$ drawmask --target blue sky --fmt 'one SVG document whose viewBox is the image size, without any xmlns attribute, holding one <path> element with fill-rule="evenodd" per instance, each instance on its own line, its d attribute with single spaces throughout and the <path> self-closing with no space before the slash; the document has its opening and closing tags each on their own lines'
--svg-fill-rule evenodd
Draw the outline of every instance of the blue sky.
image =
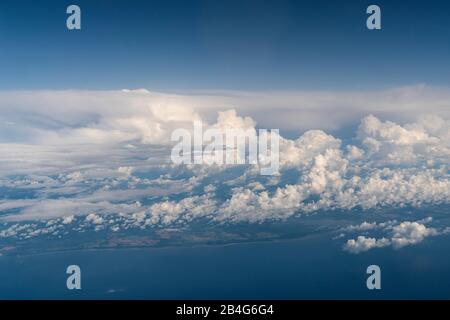
<svg viewBox="0 0 450 320">
<path fill-rule="evenodd" d="M 0 6 L 0 90 L 21 89 L 95 89 L 146 88 L 157 90 L 237 89 L 242 90 L 303 90 L 378 89 L 422 83 L 437 86 L 449 85 L 450 31 L 450 4 L 446 1 L 375 1 L 382 8 L 382 31 L 368 31 L 365 26 L 367 1 L 192 1 L 80 1 L 1 1 Z M 82 10 L 82 31 L 68 31 L 65 26 L 66 7 L 71 4 L 79 4 Z"/>
</svg>

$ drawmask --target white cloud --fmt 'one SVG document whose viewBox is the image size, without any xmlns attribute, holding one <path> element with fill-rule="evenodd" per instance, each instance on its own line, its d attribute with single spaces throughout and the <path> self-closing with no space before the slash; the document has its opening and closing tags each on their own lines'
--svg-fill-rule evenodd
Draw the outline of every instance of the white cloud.
<svg viewBox="0 0 450 320">
<path fill-rule="evenodd" d="M 399 248 L 409 245 L 413 245 L 423 241 L 426 237 L 430 236 L 434 236 L 438 234 L 437 230 L 433 228 L 428 228 L 423 224 L 417 222 L 413 222 L 405 221 L 396 226 L 394 226 L 392 231 L 393 235 L 391 240 L 394 247 Z"/>
<path fill-rule="evenodd" d="M 165 94 L 145 91 L 30 91 L 0 92 L 0 120 L 10 123 L 0 128 L 0 186 L 7 190 L 21 190 L 34 196 L 21 199 L 4 197 L 0 201 L 1 220 L 9 222 L 64 218 L 67 223 L 71 217 L 95 213 L 101 219 L 113 214 L 122 218 L 110 226 L 117 231 L 123 226 L 148 226 L 184 223 L 200 218 L 229 222 L 247 221 L 258 222 L 324 210 L 387 207 L 417 206 L 450 202 L 450 176 L 448 170 L 450 155 L 450 90 L 419 86 L 376 92 L 225 92 L 189 95 Z M 280 137 L 280 175 L 264 180 L 251 165 L 234 174 L 227 167 L 211 166 L 175 166 L 170 163 L 170 134 L 174 128 L 192 129 L 193 121 L 202 120 L 208 127 L 253 129 L 260 128 L 278 128 L 303 134 L 294 139 Z M 431 230 L 412 230 L 412 225 L 398 230 L 398 237 L 390 237 L 392 245 L 410 244 L 432 234 Z M 360 125 L 352 140 L 336 137 L 327 132 L 331 129 L 346 129 L 360 121 Z M 384 244 L 362 237 L 353 244 L 362 248 Z M 373 226 L 369 224 L 362 227 L 368 231 Z"/>
<path fill-rule="evenodd" d="M 64 217 L 62 223 L 65 224 L 69 224 L 73 222 L 74 220 L 74 216 L 72 215 L 70 216 Z"/>
<path fill-rule="evenodd" d="M 366 236 L 358 236 L 356 240 L 352 239 L 348 240 L 345 246 L 345 250 L 346 250 L 352 253 L 359 253 L 367 251 L 374 248 L 380 248 L 385 247 L 390 245 L 390 240 L 389 240 L 385 238 L 378 239 L 365 237 Z"/>
<path fill-rule="evenodd" d="M 375 222 L 367 222 L 365 221 L 359 225 L 352 225 L 345 228 L 344 229 L 344 230 L 351 231 L 357 230 L 358 231 L 364 231 L 376 229 L 378 226 L 379 225 Z"/>
<path fill-rule="evenodd" d="M 413 222 L 409 221 L 406 221 L 396 224 L 395 221 L 390 221 L 378 224 L 365 222 L 358 226 L 351 226 L 346 228 L 347 231 L 364 231 L 382 228 L 389 236 L 378 239 L 373 237 L 359 236 L 355 239 L 349 239 L 344 246 L 344 250 L 357 254 L 375 248 L 380 248 L 390 246 L 397 249 L 410 245 L 414 245 L 423 241 L 426 237 L 435 236 L 445 233 L 447 233 L 446 229 L 440 231 L 435 228 L 428 227 L 424 224 L 432 222 L 432 218 L 428 216 L 428 218 Z"/>
<path fill-rule="evenodd" d="M 399 166 L 383 167 L 389 157 L 380 153 L 373 157 L 357 152 L 344 152 L 345 148 L 340 140 L 317 130 L 307 132 L 295 140 L 282 139 L 280 159 L 283 170 L 294 170 L 298 172 L 298 182 L 283 183 L 279 176 L 267 181 L 258 181 L 258 172 L 248 167 L 244 174 L 228 179 L 220 176 L 221 183 L 235 188 L 230 197 L 215 207 L 210 206 L 211 214 L 218 221 L 262 221 L 268 219 L 285 219 L 297 213 L 324 210 L 361 208 L 366 209 L 382 206 L 419 206 L 429 203 L 446 203 L 450 201 L 450 181 L 448 171 L 444 165 L 445 159 L 440 159 L 429 152 L 418 153 L 420 160 L 406 162 Z M 23 188 L 37 190 L 41 196 L 35 199 L 0 200 L 0 210 L 16 210 L 21 214 L 8 214 L 2 219 L 21 220 L 84 214 L 91 211 L 104 213 L 135 212 L 135 206 L 130 203 L 147 196 L 159 197 L 190 191 L 204 179 L 219 174 L 223 169 L 193 166 L 184 169 L 176 166 L 164 166 L 164 156 L 171 152 L 169 148 L 136 144 L 135 148 L 124 147 L 108 148 L 83 146 L 72 149 L 68 147 L 2 145 L 6 152 L 1 155 L 0 185 L 11 188 Z M 164 170 L 167 174 L 153 180 L 137 177 L 134 172 Z M 179 170 L 188 170 L 193 176 L 188 179 L 179 180 L 171 178 L 171 174 Z M 11 174 L 26 176 L 12 179 L 8 178 Z M 116 190 L 121 184 L 125 184 L 128 188 Z M 270 186 L 276 186 L 275 191 L 265 190 Z M 211 187 L 204 186 L 207 193 L 212 192 Z M 246 123 L 243 119 L 237 121 L 240 126 Z M 58 195 L 58 199 L 46 199 L 53 195 Z M 381 123 L 371 117 L 377 124 Z M 445 132 L 439 127 L 439 132 Z"/>
<path fill-rule="evenodd" d="M 211 124 L 219 111 L 234 109 L 246 116 L 238 124 L 230 112 L 221 114 L 218 125 L 223 126 L 224 122 L 234 121 L 236 125 L 253 126 L 256 121 L 262 128 L 277 128 L 298 132 L 313 129 L 335 130 L 356 123 L 369 113 L 396 121 L 409 122 L 416 120 L 420 115 L 436 115 L 445 119 L 450 118 L 450 91 L 446 88 L 436 88 L 420 85 L 381 91 L 351 92 L 240 92 L 226 91 L 189 94 L 172 94 L 152 92 L 144 90 L 100 91 L 0 91 L 0 120 L 9 125 L 2 125 L 0 132 L 0 140 L 23 142 L 38 141 L 42 143 L 109 143 L 136 140 L 146 143 L 161 143 L 169 141 L 172 128 L 188 127 L 196 120 L 202 119 Z M 411 128 L 406 132 L 394 126 L 386 134 L 397 142 L 408 142 L 426 139 L 426 131 L 431 131 L 426 126 Z M 439 123 L 434 121 L 432 125 L 435 135 L 439 129 L 434 127 Z M 377 134 L 376 126 L 371 132 Z M 383 132 L 390 126 L 385 124 Z"/>
<path fill-rule="evenodd" d="M 94 224 L 99 225 L 103 223 L 104 221 L 104 219 L 100 216 L 94 213 L 89 213 L 91 214 L 87 215 L 86 220 L 88 222 L 90 222 Z"/>
</svg>

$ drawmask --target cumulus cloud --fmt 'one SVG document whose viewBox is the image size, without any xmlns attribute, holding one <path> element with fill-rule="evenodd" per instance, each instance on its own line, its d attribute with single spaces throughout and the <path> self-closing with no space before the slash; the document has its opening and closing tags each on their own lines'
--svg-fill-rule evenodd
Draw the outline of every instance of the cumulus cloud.
<svg viewBox="0 0 450 320">
<path fill-rule="evenodd" d="M 400 248 L 409 245 L 413 245 L 423 241 L 426 237 L 438 235 L 438 231 L 433 228 L 428 228 L 423 224 L 417 222 L 413 222 L 405 221 L 398 225 L 393 227 L 392 231 L 393 235 L 391 240 L 392 244 L 395 248 Z"/>
<path fill-rule="evenodd" d="M 377 224 L 376 222 L 370 223 L 364 222 L 360 225 L 347 227 L 346 230 L 351 231 L 358 231 L 378 229 L 381 229 L 389 235 L 378 239 L 373 237 L 359 236 L 355 239 L 349 239 L 344 246 L 344 250 L 356 254 L 370 250 L 374 248 L 380 248 L 390 246 L 397 249 L 410 245 L 414 245 L 423 241 L 426 237 L 435 236 L 440 234 L 447 233 L 447 229 L 438 231 L 436 228 L 428 227 L 424 224 L 431 222 L 433 218 L 427 217 L 429 218 L 413 222 L 407 221 L 399 223 L 392 221 Z"/>
<path fill-rule="evenodd" d="M 372 230 L 377 228 L 380 226 L 375 222 L 367 222 L 365 221 L 359 225 L 351 225 L 343 229 L 347 231 L 352 231 L 356 230 L 359 231 L 363 231 Z"/>
<path fill-rule="evenodd" d="M 320 210 L 349 209 L 358 208 L 367 209 L 386 206 L 418 206 L 429 203 L 447 203 L 450 198 L 450 183 L 449 174 L 443 162 L 429 152 L 414 152 L 420 154 L 421 160 L 404 162 L 401 166 L 396 163 L 390 167 L 385 166 L 391 154 L 378 152 L 378 157 L 370 157 L 361 152 L 355 158 L 355 152 L 346 152 L 352 145 L 343 146 L 342 141 L 319 130 L 306 132 L 295 140 L 281 138 L 280 149 L 280 165 L 282 172 L 296 171 L 297 181 L 285 182 L 280 178 L 268 181 L 258 181 L 258 172 L 249 167 L 241 174 L 234 178 L 220 177 L 221 181 L 231 187 L 229 198 L 208 207 L 214 219 L 220 221 L 262 221 L 268 219 L 284 219 L 299 213 L 306 213 Z M 132 148 L 127 147 L 106 149 L 101 152 L 101 148 L 78 147 L 71 151 L 46 146 L 37 153 L 32 153 L 37 148 L 13 145 L 2 157 L 4 179 L 0 181 L 4 187 L 37 190 L 41 196 L 30 200 L 0 200 L 0 210 L 19 210 L 20 214 L 5 215 L 6 219 L 30 219 L 46 216 L 87 214 L 90 210 L 102 213 L 135 211 L 134 201 L 150 196 L 159 197 L 193 190 L 199 184 L 224 170 L 216 167 L 194 166 L 183 169 L 166 163 L 163 156 L 170 152 L 169 148 L 149 147 L 137 144 Z M 231 119 L 231 124 L 241 126 L 253 125 L 252 121 L 240 118 L 233 112 L 223 117 Z M 166 174 L 151 180 L 139 177 L 139 171 L 158 171 Z M 170 176 L 180 170 L 188 170 L 192 176 L 188 179 L 175 179 Z M 370 115 L 369 122 L 376 122 L 378 127 L 384 124 Z M 203 190 L 212 191 L 215 187 L 209 183 Z M 435 136 L 431 143 L 442 140 L 440 136 Z M 275 190 L 265 190 L 269 186 L 276 186 Z M 59 195 L 58 199 L 48 198 L 54 194 Z M 360 127 L 366 127 L 366 117 Z M 21 155 L 23 160 L 18 159 L 17 155 Z M 92 189 L 93 184 L 100 187 Z M 13 173 L 17 177 L 9 178 Z M 182 210 L 180 214 L 188 214 Z"/>
<path fill-rule="evenodd" d="M 366 236 L 358 236 L 356 240 L 352 239 L 348 240 L 345 246 L 346 250 L 352 253 L 359 253 L 367 251 L 374 248 L 380 248 L 388 246 L 391 244 L 390 240 L 385 238 L 378 239 L 365 237 Z"/>
<path fill-rule="evenodd" d="M 316 92 L 280 92 L 260 93 L 230 92 L 189 95 L 165 94 L 146 91 L 42 91 L 0 92 L 0 142 L 0 187 L 3 193 L 0 203 L 1 220 L 8 223 L 2 236 L 27 234 L 50 227 L 32 223 L 44 220 L 56 221 L 55 226 L 79 228 L 97 226 L 115 231 L 132 227 L 143 228 L 188 223 L 196 219 L 206 219 L 217 222 L 260 222 L 322 211 L 417 206 L 450 203 L 450 178 L 448 169 L 450 154 L 449 90 L 420 86 L 379 92 L 348 93 Z M 170 163 L 170 133 L 177 128 L 192 129 L 193 123 L 201 119 L 207 128 L 230 129 L 278 128 L 299 133 L 294 139 L 280 135 L 280 176 L 261 177 L 255 165 L 233 166 L 203 165 L 181 166 Z M 390 245 L 398 247 L 417 243 L 437 232 L 429 228 L 422 229 L 423 222 L 395 226 L 367 223 L 354 229 L 360 231 L 382 230 L 391 227 L 389 237 L 379 239 L 363 236 L 350 241 L 349 247 L 359 252 L 372 248 Z M 348 128 L 349 124 L 358 128 L 351 139 L 330 134 L 329 129 Z M 18 221 L 29 226 L 21 231 Z"/>
<path fill-rule="evenodd" d="M 401 163 L 422 161 L 427 158 L 430 161 L 448 161 L 450 154 L 450 146 L 449 133 L 450 123 L 438 117 L 427 117 L 420 119 L 420 122 L 407 124 L 402 126 L 390 121 L 383 122 L 371 115 L 364 118 L 360 124 L 358 134 L 363 146 L 369 154 L 372 159 L 379 159 L 384 161 L 384 163 Z M 422 124 L 427 123 L 427 125 Z"/>
</svg>

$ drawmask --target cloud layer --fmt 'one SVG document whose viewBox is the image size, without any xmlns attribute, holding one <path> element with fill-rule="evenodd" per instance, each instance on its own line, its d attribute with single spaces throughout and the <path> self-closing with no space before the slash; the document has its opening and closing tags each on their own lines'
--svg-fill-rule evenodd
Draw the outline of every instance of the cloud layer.
<svg viewBox="0 0 450 320">
<path fill-rule="evenodd" d="M 96 230 L 104 229 L 113 231 L 185 224 L 197 219 L 204 219 L 218 223 L 255 222 L 286 218 L 326 210 L 364 210 L 382 207 L 422 206 L 428 204 L 448 204 L 450 200 L 449 160 L 450 156 L 450 94 L 448 90 L 417 86 L 380 92 L 350 93 L 315 92 L 265 93 L 225 92 L 206 95 L 182 95 L 155 93 L 144 90 L 130 91 L 78 91 L 0 92 L 0 190 L 0 218 L 5 224 L 0 237 L 26 237 L 61 232 L 71 226 L 75 229 L 91 226 Z M 232 166 L 202 165 L 180 166 L 170 163 L 170 133 L 177 128 L 192 129 L 192 123 L 201 119 L 209 128 L 275 128 L 298 133 L 296 138 L 280 136 L 280 176 L 261 177 L 258 167 L 252 165 Z M 348 251 L 360 252 L 376 247 L 394 246 L 399 247 L 419 242 L 436 232 L 418 222 L 398 224 L 389 237 L 376 239 L 362 236 L 348 242 Z M 346 137 L 330 134 L 330 130 L 347 131 Z"/>
<path fill-rule="evenodd" d="M 138 140 L 147 143 L 158 143 L 167 142 L 173 129 L 185 126 L 190 127 L 193 121 L 201 119 L 208 123 L 213 123 L 219 111 L 236 109 L 241 116 L 250 116 L 263 128 L 276 128 L 287 131 L 298 133 L 313 129 L 320 129 L 328 131 L 341 129 L 357 124 L 361 119 L 369 114 L 373 114 L 379 118 L 402 122 L 412 122 L 421 116 L 434 114 L 446 119 L 450 119 L 450 91 L 446 88 L 436 88 L 418 85 L 381 91 L 329 92 L 325 91 L 315 92 L 242 92 L 224 91 L 189 94 L 175 94 L 152 92 L 145 90 L 99 91 L 0 91 L 0 141 L 36 142 L 49 144 L 58 143 L 98 142 L 102 144 L 110 142 Z M 401 134 L 393 129 L 392 134 Z"/>
</svg>

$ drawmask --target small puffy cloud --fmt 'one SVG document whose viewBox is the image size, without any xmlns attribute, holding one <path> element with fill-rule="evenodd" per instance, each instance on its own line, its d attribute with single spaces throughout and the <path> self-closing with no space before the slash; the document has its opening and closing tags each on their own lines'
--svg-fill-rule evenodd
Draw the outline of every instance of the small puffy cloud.
<svg viewBox="0 0 450 320">
<path fill-rule="evenodd" d="M 379 225 L 375 222 L 368 222 L 364 221 L 359 225 L 352 225 L 345 228 L 344 229 L 344 230 L 351 231 L 364 231 L 376 229 L 378 226 Z"/>
<path fill-rule="evenodd" d="M 88 222 L 90 222 L 94 224 L 99 225 L 103 223 L 104 221 L 104 219 L 100 216 L 94 213 L 91 213 L 84 219 Z"/>
<path fill-rule="evenodd" d="M 344 248 L 346 250 L 350 252 L 355 254 L 367 251 L 374 248 L 380 248 L 388 246 L 391 244 L 390 240 L 389 240 L 385 238 L 378 239 L 365 237 L 366 236 L 358 236 L 356 240 L 352 239 L 348 240 Z"/>
<path fill-rule="evenodd" d="M 212 126 L 212 128 L 221 129 L 219 130 L 225 131 L 228 129 L 240 129 L 245 130 L 250 129 L 254 130 L 256 123 L 252 118 L 248 117 L 239 117 L 235 109 L 231 109 L 226 111 L 219 111 L 218 114 L 217 123 Z"/>
<path fill-rule="evenodd" d="M 355 231 L 372 230 L 382 228 L 387 233 L 386 237 L 378 239 L 373 237 L 359 236 L 355 239 L 349 239 L 344 246 L 344 250 L 356 254 L 367 251 L 374 248 L 380 248 L 390 246 L 397 249 L 410 245 L 414 245 L 423 241 L 426 237 L 435 236 L 446 233 L 446 229 L 439 231 L 435 228 L 428 227 L 424 224 L 431 222 L 433 218 L 429 217 L 428 218 L 420 220 L 414 222 L 406 221 L 396 224 L 395 221 L 390 221 L 382 223 L 367 223 L 365 222 L 358 226 L 351 226 L 345 229 L 351 231 Z"/>
<path fill-rule="evenodd" d="M 119 167 L 118 170 L 118 172 L 126 175 L 131 175 L 133 168 L 131 167 Z"/>
<path fill-rule="evenodd" d="M 186 197 L 179 201 L 165 201 L 154 204 L 149 208 L 150 216 L 146 223 L 153 225 L 157 224 L 168 225 L 178 221 L 181 219 L 185 222 L 212 214 L 216 208 L 216 204 L 215 200 L 211 198 L 210 194 L 206 194 L 201 196 Z"/>
<path fill-rule="evenodd" d="M 362 158 L 364 154 L 364 150 L 361 149 L 353 145 L 348 145 L 347 148 L 347 158 L 350 160 L 354 160 Z"/>
<path fill-rule="evenodd" d="M 64 217 L 62 223 L 65 224 L 69 224 L 73 222 L 74 220 L 74 216 L 72 215 L 70 216 Z"/>
<path fill-rule="evenodd" d="M 438 231 L 434 228 L 428 228 L 423 224 L 417 222 L 413 222 L 405 221 L 396 226 L 393 227 L 392 232 L 393 234 L 392 239 L 392 243 L 395 248 L 400 248 L 409 245 L 413 245 L 423 241 L 426 237 L 438 235 Z"/>
<path fill-rule="evenodd" d="M 215 185 L 211 184 L 207 185 L 204 188 L 204 192 L 207 193 L 215 192 L 217 188 Z"/>
</svg>

